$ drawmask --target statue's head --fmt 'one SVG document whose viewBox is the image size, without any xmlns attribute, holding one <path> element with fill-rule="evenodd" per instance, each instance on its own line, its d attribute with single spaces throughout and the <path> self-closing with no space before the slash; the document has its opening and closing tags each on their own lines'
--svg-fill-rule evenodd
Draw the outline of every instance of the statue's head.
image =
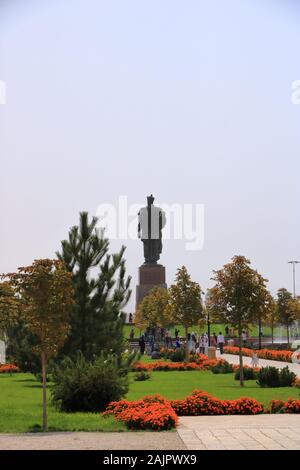
<svg viewBox="0 0 300 470">
<path fill-rule="evenodd" d="M 147 197 L 147 205 L 152 205 L 154 203 L 154 199 L 155 199 L 153 195 L 151 193 L 151 195 Z"/>
</svg>

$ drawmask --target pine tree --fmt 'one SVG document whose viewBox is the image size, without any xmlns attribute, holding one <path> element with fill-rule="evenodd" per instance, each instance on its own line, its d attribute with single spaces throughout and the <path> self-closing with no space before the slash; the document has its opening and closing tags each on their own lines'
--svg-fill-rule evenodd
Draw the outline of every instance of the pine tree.
<svg viewBox="0 0 300 470">
<path fill-rule="evenodd" d="M 119 253 L 110 255 L 108 252 L 109 248 L 109 241 L 104 235 L 104 231 L 97 229 L 98 218 L 93 217 L 90 223 L 87 212 L 81 212 L 79 226 L 75 226 L 70 229 L 68 240 L 62 241 L 62 251 L 56 255 L 63 261 L 73 276 L 73 286 L 75 293 L 75 304 L 71 318 L 71 331 L 62 353 L 75 357 L 79 350 L 88 359 L 92 359 L 103 351 L 109 351 L 119 354 L 123 347 L 123 329 L 125 318 L 123 310 L 131 295 L 130 286 L 131 277 L 126 277 L 126 273 L 124 256 L 125 246 L 122 247 Z"/>
</svg>

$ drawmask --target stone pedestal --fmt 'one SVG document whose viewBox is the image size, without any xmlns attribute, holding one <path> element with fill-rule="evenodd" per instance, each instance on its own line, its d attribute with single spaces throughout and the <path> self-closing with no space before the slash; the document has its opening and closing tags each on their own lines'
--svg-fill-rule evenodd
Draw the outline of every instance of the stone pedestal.
<svg viewBox="0 0 300 470">
<path fill-rule="evenodd" d="M 154 287 L 158 286 L 163 288 L 167 288 L 165 277 L 165 267 L 159 264 L 144 264 L 139 267 L 139 283 L 136 287 L 136 308 L 146 295 L 148 295 L 151 290 Z"/>
</svg>

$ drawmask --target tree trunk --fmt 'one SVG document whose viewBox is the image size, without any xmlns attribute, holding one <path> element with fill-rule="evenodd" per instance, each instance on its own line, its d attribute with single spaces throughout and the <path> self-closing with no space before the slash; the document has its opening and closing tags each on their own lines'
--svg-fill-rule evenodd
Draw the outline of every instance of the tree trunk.
<svg viewBox="0 0 300 470">
<path fill-rule="evenodd" d="M 259 351 L 261 348 L 261 333 L 262 327 L 261 320 L 259 320 Z"/>
<path fill-rule="evenodd" d="M 271 340 L 273 346 L 274 340 L 274 326 L 272 323 L 271 328 Z"/>
<path fill-rule="evenodd" d="M 43 400 L 43 431 L 46 432 L 48 428 L 47 417 L 47 396 L 46 385 L 47 387 L 46 380 L 46 372 L 47 366 L 46 357 L 44 352 L 43 351 L 41 355 L 42 369 L 42 380 Z"/>
<path fill-rule="evenodd" d="M 240 321 L 238 325 L 239 344 L 239 360 L 240 378 L 240 386 L 244 386 L 243 365 L 243 361 L 242 348 L 243 345 L 242 340 L 242 329 Z"/>
<path fill-rule="evenodd" d="M 186 339 L 185 352 L 185 362 L 188 362 L 189 358 L 189 353 L 188 336 L 188 329 L 189 328 L 185 327 L 185 335 Z"/>
<path fill-rule="evenodd" d="M 289 326 L 287 326 L 287 338 L 288 348 L 289 346 Z"/>
</svg>

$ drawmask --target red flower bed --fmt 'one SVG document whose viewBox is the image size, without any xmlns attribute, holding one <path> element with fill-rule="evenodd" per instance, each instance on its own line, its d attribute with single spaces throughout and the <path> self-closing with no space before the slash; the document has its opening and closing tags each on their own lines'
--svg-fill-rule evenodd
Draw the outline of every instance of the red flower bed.
<svg viewBox="0 0 300 470">
<path fill-rule="evenodd" d="M 16 365 L 12 364 L 2 364 L 4 365 L 0 365 L 0 373 L 7 373 L 18 372 L 20 371 L 18 367 Z"/>
<path fill-rule="evenodd" d="M 292 399 L 290 399 L 284 403 L 284 412 L 287 413 L 300 413 L 300 400 Z"/>
<path fill-rule="evenodd" d="M 224 415 L 254 415 L 264 413 L 300 413 L 300 400 L 290 399 L 285 402 L 278 400 L 272 400 L 264 412 L 263 404 L 252 398 L 244 397 L 234 400 L 222 400 L 213 396 L 206 392 L 199 390 L 195 390 L 191 395 L 181 400 L 173 400 L 169 401 L 158 395 L 144 397 L 144 399 L 132 402 L 125 400 L 110 403 L 106 411 L 102 414 L 103 416 L 114 415 L 116 419 L 123 421 L 130 429 L 153 430 L 159 431 L 173 429 L 177 424 L 178 416 Z"/>
<path fill-rule="evenodd" d="M 170 430 L 176 426 L 178 418 L 174 410 L 168 401 L 158 395 L 153 396 L 148 396 L 141 400 L 134 402 L 129 402 L 125 400 L 122 400 L 118 402 L 113 402 L 109 405 L 107 410 L 103 414 L 103 416 L 112 414 L 119 420 L 125 423 L 129 429 L 150 430 L 162 431 L 163 430 Z"/>
<path fill-rule="evenodd" d="M 175 371 L 198 370 L 209 370 L 213 366 L 217 364 L 219 360 L 214 359 L 209 361 L 205 355 L 205 359 L 201 363 L 191 362 L 173 362 L 159 361 L 148 363 L 138 363 L 134 365 L 133 370 L 136 371 Z"/>
<path fill-rule="evenodd" d="M 190 416 L 213 415 L 225 415 L 242 414 L 240 415 L 258 414 L 263 412 L 263 405 L 255 399 L 244 397 L 242 397 L 236 400 L 222 400 L 202 391 L 196 390 L 188 397 L 182 400 L 174 400 L 170 402 L 175 411 L 180 416 Z"/>
<path fill-rule="evenodd" d="M 259 350 L 255 350 L 256 353 L 259 358 L 287 362 L 292 362 L 292 356 L 293 352 L 291 351 L 284 350 L 278 351 L 274 350 L 263 349 Z M 230 346 L 226 346 L 225 345 L 224 350 L 225 353 L 238 355 L 239 353 L 239 349 L 238 347 Z M 246 348 L 242 348 L 242 352 L 244 356 L 247 356 L 252 357 L 253 351 L 252 349 Z M 300 358 L 300 353 L 299 356 Z"/>
<path fill-rule="evenodd" d="M 273 413 L 271 414 L 278 413 L 300 413 L 300 400 L 298 400 L 290 398 L 290 399 L 285 402 L 281 400 L 272 400 L 267 408 L 266 407 L 265 413 Z"/>
</svg>

